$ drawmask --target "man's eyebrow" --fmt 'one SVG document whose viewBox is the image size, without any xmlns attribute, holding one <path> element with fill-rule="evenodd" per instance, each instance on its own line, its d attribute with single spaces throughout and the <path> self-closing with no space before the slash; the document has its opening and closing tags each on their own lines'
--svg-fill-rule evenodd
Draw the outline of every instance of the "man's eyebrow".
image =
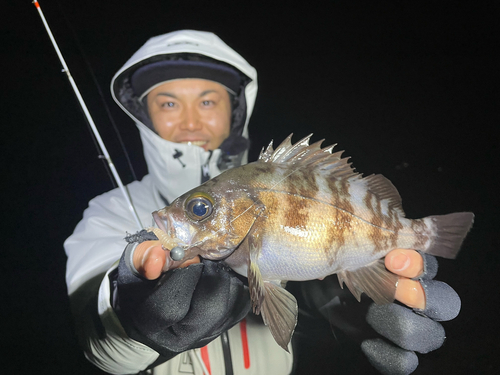
<svg viewBox="0 0 500 375">
<path fill-rule="evenodd" d="M 161 92 L 156 95 L 158 96 L 166 96 L 178 99 L 178 97 L 174 94 L 170 92 Z M 199 97 L 202 97 L 208 94 L 213 92 L 217 93 L 217 91 L 213 89 L 209 89 L 204 91 L 199 94 Z"/>
<path fill-rule="evenodd" d="M 209 89 L 207 90 L 206 90 L 201 93 L 200 93 L 199 97 L 203 97 L 205 95 L 213 92 L 217 93 L 217 91 L 213 89 Z"/>
<path fill-rule="evenodd" d="M 171 97 L 177 99 L 179 98 L 174 94 L 169 92 L 161 92 L 156 95 L 158 96 L 166 96 Z"/>
</svg>

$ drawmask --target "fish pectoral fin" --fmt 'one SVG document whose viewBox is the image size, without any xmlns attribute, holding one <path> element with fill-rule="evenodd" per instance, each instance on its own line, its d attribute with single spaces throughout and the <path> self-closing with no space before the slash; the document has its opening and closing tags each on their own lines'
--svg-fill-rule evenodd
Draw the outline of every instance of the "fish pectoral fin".
<svg viewBox="0 0 500 375">
<path fill-rule="evenodd" d="M 253 307 L 253 312 L 258 315 L 261 311 L 265 294 L 264 282 L 261 275 L 260 270 L 256 263 L 250 261 L 247 274 L 250 293 L 251 298 Z"/>
<path fill-rule="evenodd" d="M 345 270 L 337 273 L 340 284 L 342 288 L 344 283 L 359 302 L 363 292 L 367 294 L 376 304 L 382 304 L 393 303 L 395 296 L 396 288 L 398 280 L 398 276 L 392 273 L 385 268 L 384 260 L 380 259 L 364 267 L 351 271 Z"/>
<path fill-rule="evenodd" d="M 288 347 L 297 322 L 298 309 L 296 300 L 294 296 L 279 285 L 280 282 L 275 283 L 263 280 L 260 270 L 257 263 L 257 258 L 260 253 L 259 236 L 255 233 L 250 241 L 249 262 L 247 276 L 253 307 L 254 314 L 261 314 L 264 322 L 269 328 L 275 340 L 282 348 L 288 352 Z"/>
<path fill-rule="evenodd" d="M 256 314 L 260 314 L 265 292 L 262 276 L 259 268 L 257 262 L 261 249 L 261 240 L 259 230 L 253 230 L 247 238 L 248 254 L 248 270 L 247 275 L 252 303 L 253 305 L 253 312 Z"/>
<path fill-rule="evenodd" d="M 265 290 L 261 308 L 261 312 L 264 323 L 268 326 L 275 340 L 285 351 L 289 352 L 288 347 L 297 323 L 298 308 L 296 298 L 285 289 L 271 282 L 263 282 L 264 290 Z"/>
</svg>

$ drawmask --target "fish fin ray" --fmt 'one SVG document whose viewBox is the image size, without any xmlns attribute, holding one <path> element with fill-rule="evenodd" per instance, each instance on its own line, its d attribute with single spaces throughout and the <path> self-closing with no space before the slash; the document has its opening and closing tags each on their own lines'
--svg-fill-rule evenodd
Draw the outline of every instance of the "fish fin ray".
<svg viewBox="0 0 500 375">
<path fill-rule="evenodd" d="M 430 246 L 423 252 L 433 255 L 451 259 L 454 259 L 458 253 L 465 237 L 472 227 L 474 219 L 474 214 L 470 212 L 460 212 L 444 215 L 427 217 L 426 219 L 431 219 L 435 227 L 436 233 Z"/>
<path fill-rule="evenodd" d="M 261 161 L 265 162 L 269 161 L 269 160 L 272 155 L 274 151 L 273 146 L 273 141 L 271 141 L 266 149 L 263 148 L 259 156 L 258 160 Z"/>
<path fill-rule="evenodd" d="M 337 273 L 341 286 L 343 281 L 359 302 L 360 301 L 361 293 L 365 293 L 378 304 L 382 304 L 393 303 L 395 296 L 396 288 L 398 280 L 398 276 L 392 273 L 385 268 L 384 259 L 380 259 L 362 268 L 357 269 L 353 271 L 349 271 L 345 270 Z"/>
<path fill-rule="evenodd" d="M 248 275 L 248 279 L 249 289 L 253 307 L 253 312 L 258 315 L 260 313 L 264 298 L 265 292 L 262 276 L 259 268 L 257 262 L 258 257 L 260 253 L 261 247 L 259 241 L 259 237 L 260 237 L 257 233 L 253 233 L 252 236 L 248 237 L 249 241 L 249 254 Z"/>
<path fill-rule="evenodd" d="M 339 284 L 343 290 L 343 283 L 347 286 L 349 290 L 360 303 L 362 292 L 357 289 L 356 288 L 349 277 L 343 273 L 346 271 L 343 271 L 336 274 L 339 280 Z"/>
<path fill-rule="evenodd" d="M 261 153 L 258 162 L 265 162 L 299 166 L 302 168 L 313 168 L 318 170 L 327 177 L 334 178 L 339 180 L 355 178 L 359 175 L 352 167 L 347 158 L 340 158 L 343 151 L 332 153 L 333 145 L 321 148 L 322 140 L 310 145 L 309 142 L 312 134 L 302 139 L 293 145 L 291 142 L 292 133 L 273 151 L 271 146 Z"/>
<path fill-rule="evenodd" d="M 297 321 L 298 308 L 296 300 L 290 293 L 280 286 L 280 281 L 275 284 L 269 281 L 264 281 L 257 263 L 258 258 L 261 250 L 260 241 L 260 237 L 258 233 L 253 233 L 249 240 L 249 254 L 248 281 L 254 314 L 261 314 L 265 324 L 268 326 L 275 340 L 284 350 L 288 351 L 288 345 L 295 328 Z"/>
<path fill-rule="evenodd" d="M 305 148 L 309 147 L 309 141 L 312 134 L 304 138 L 298 142 L 294 144 L 291 143 L 291 139 L 293 132 L 277 147 L 272 156 L 272 161 L 275 163 L 285 162 L 294 158 L 298 154 Z"/>
<path fill-rule="evenodd" d="M 364 177 L 354 169 L 348 157 L 342 158 L 343 151 L 332 153 L 335 144 L 321 149 L 322 140 L 309 145 L 311 134 L 292 145 L 291 139 L 293 134 L 290 134 L 274 151 L 271 143 L 265 151 L 261 152 L 259 161 L 279 164 L 292 165 L 302 168 L 306 168 L 317 171 L 326 178 L 329 178 L 342 181 L 347 181 L 352 185 L 359 185 L 368 190 L 377 197 L 381 203 L 387 205 L 388 209 L 395 211 L 400 217 L 406 217 L 402 206 L 402 201 L 398 191 L 388 179 L 381 175 L 372 175 Z"/>
<path fill-rule="evenodd" d="M 288 344 L 289 344 L 297 323 L 298 308 L 296 300 L 293 295 L 283 288 L 271 282 L 264 282 L 265 293 L 261 311 L 264 323 L 268 326 L 275 340 L 282 348 L 288 352 Z"/>
<path fill-rule="evenodd" d="M 402 205 L 402 200 L 400 195 L 398 191 L 391 181 L 386 178 L 382 175 L 378 174 L 372 174 L 358 181 L 366 185 L 368 190 L 376 196 L 380 200 L 382 204 L 387 204 L 387 208 L 396 211 L 400 216 L 405 217 L 405 214 Z M 354 184 L 357 182 L 353 182 Z"/>
<path fill-rule="evenodd" d="M 263 301 L 265 294 L 262 277 L 259 269 L 256 263 L 250 261 L 248 269 L 248 279 L 249 289 L 253 307 L 253 311 L 256 315 L 260 314 Z"/>
</svg>

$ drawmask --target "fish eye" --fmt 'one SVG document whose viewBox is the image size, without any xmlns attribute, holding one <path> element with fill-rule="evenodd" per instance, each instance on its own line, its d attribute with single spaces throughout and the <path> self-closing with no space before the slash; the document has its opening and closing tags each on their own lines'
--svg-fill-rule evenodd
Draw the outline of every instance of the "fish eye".
<svg viewBox="0 0 500 375">
<path fill-rule="evenodd" d="M 191 219 L 196 221 L 200 221 L 206 218 L 212 214 L 213 208 L 213 201 L 212 197 L 207 194 L 199 192 L 193 194 L 186 200 L 185 209 L 186 213 Z"/>
</svg>

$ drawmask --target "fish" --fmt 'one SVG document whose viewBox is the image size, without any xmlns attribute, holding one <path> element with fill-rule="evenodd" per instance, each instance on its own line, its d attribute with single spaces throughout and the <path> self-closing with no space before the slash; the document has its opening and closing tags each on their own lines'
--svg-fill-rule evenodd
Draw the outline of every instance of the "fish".
<svg viewBox="0 0 500 375">
<path fill-rule="evenodd" d="M 262 150 L 257 161 L 227 171 L 180 196 L 168 206 L 152 213 L 158 228 L 154 228 L 165 249 L 180 248 L 184 255 L 179 264 L 198 255 L 206 259 L 223 261 L 236 272 L 248 278 L 248 283 L 254 314 L 261 314 L 276 342 L 286 351 L 297 323 L 298 308 L 296 298 L 283 287 L 286 282 L 319 279 L 336 273 L 342 288 L 344 283 L 358 300 L 364 292 L 379 305 L 394 302 L 398 276 L 386 270 L 383 258 L 394 248 L 416 249 L 428 254 L 454 259 L 473 223 L 474 213 L 461 212 L 415 219 L 406 218 L 398 191 L 388 179 L 379 174 L 364 176 L 357 172 L 342 151 L 332 153 L 334 145 L 322 148 L 323 140 L 310 144 L 311 134 L 292 145 L 292 133 L 275 150 L 272 142 Z"/>
</svg>

